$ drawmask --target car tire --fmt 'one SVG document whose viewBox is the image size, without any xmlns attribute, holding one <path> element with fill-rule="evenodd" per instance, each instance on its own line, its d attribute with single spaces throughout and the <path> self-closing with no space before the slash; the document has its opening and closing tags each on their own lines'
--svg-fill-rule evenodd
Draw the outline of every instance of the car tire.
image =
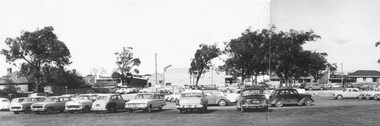
<svg viewBox="0 0 380 126">
<path fill-rule="evenodd" d="M 304 105 L 307 106 L 311 106 L 313 102 L 312 101 L 311 99 L 307 99 L 304 101 Z"/>
<path fill-rule="evenodd" d="M 163 107 L 161 106 L 157 108 L 160 110 L 158 111 L 162 111 L 163 109 Z"/>
<path fill-rule="evenodd" d="M 275 102 L 275 106 L 278 107 L 282 107 L 284 103 L 282 100 L 278 100 Z"/>
<path fill-rule="evenodd" d="M 366 98 L 366 100 L 370 100 L 370 96 L 367 95 Z"/>
<path fill-rule="evenodd" d="M 342 100 L 343 98 L 344 97 L 340 95 L 338 96 L 337 97 L 338 100 Z"/>
<path fill-rule="evenodd" d="M 377 99 L 378 101 L 378 98 L 376 94 L 374 97 L 375 102 Z"/>
<path fill-rule="evenodd" d="M 179 109 L 179 111 L 182 115 L 183 114 L 187 111 L 183 109 Z"/>
<path fill-rule="evenodd" d="M 361 100 L 363 99 L 363 96 L 361 95 L 359 95 L 358 99 Z"/>
<path fill-rule="evenodd" d="M 151 113 L 152 109 L 152 106 L 148 106 L 145 110 L 145 112 L 150 113 Z"/>
<path fill-rule="evenodd" d="M 19 112 L 17 111 L 13 111 L 14 114 L 19 114 Z"/>
<path fill-rule="evenodd" d="M 82 111 L 84 113 L 89 113 L 91 110 L 89 106 L 85 106 Z"/>
<path fill-rule="evenodd" d="M 26 108 L 24 111 L 25 114 L 28 114 L 32 112 L 30 108 Z"/>
<path fill-rule="evenodd" d="M 226 100 L 219 100 L 218 103 L 219 106 L 226 106 L 227 104 Z"/>
</svg>

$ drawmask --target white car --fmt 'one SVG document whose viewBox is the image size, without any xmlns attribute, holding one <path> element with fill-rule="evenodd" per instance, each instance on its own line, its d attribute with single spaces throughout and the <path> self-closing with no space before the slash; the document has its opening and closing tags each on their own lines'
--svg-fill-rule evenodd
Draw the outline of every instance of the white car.
<svg viewBox="0 0 380 126">
<path fill-rule="evenodd" d="M 340 100 L 344 98 L 358 98 L 361 93 L 358 88 L 346 88 L 341 91 L 338 91 L 334 92 L 333 97 L 339 100 Z"/>
<path fill-rule="evenodd" d="M 189 90 L 191 91 L 186 91 L 182 92 L 182 93 L 179 100 L 176 104 L 176 108 L 181 112 L 179 113 L 185 113 L 186 111 L 197 110 L 202 110 L 200 111 L 205 112 L 207 111 L 208 101 L 205 95 L 202 91 L 198 90 Z"/>
<path fill-rule="evenodd" d="M 66 102 L 65 106 L 65 110 L 69 112 L 69 113 L 73 113 L 79 111 L 86 113 L 91 111 L 91 108 L 93 103 L 96 99 L 97 94 L 83 94 L 78 96 L 77 96 L 75 100 L 67 102 Z"/>
<path fill-rule="evenodd" d="M 117 94 L 98 94 L 96 101 L 92 104 L 91 111 L 101 111 L 116 112 L 118 110 L 124 110 L 125 102 L 121 95 Z"/>
<path fill-rule="evenodd" d="M 24 98 L 26 97 L 20 98 L 16 98 L 12 99 L 12 101 L 10 107 L 10 111 L 11 111 L 15 114 L 16 114 L 20 113 L 18 112 L 31 113 L 31 106 L 33 103 L 42 102 L 47 98 L 44 96 L 33 96 L 35 97 L 30 97 Z"/>
<path fill-rule="evenodd" d="M 358 97 L 360 99 L 364 99 L 364 98 L 368 100 L 371 100 L 369 99 L 374 98 L 375 95 L 380 93 L 380 89 L 378 88 L 373 89 L 375 90 L 369 91 L 362 91 Z"/>
<path fill-rule="evenodd" d="M 6 98 L 0 98 L 0 110 L 8 110 L 6 111 L 10 110 L 10 101 Z"/>
<path fill-rule="evenodd" d="M 141 94 L 137 94 L 134 100 L 131 100 L 126 103 L 125 104 L 125 108 L 131 113 L 135 110 L 143 110 L 146 112 L 150 113 L 153 110 L 151 109 L 157 108 L 160 110 L 162 110 L 165 105 L 166 107 L 166 102 L 164 98 L 156 94 L 142 93 Z"/>
</svg>

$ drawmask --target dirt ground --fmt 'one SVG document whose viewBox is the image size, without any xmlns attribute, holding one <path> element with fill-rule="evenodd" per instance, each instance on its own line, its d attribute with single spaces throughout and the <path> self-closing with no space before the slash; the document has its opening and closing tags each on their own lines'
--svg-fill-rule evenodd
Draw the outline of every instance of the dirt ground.
<svg viewBox="0 0 380 126">
<path fill-rule="evenodd" d="M 211 106 L 207 113 L 190 112 L 185 114 L 180 114 L 175 108 L 174 103 L 169 103 L 162 112 L 157 110 L 150 113 L 146 113 L 140 112 L 130 113 L 122 111 L 115 113 L 78 113 L 72 114 L 66 113 L 44 114 L 18 114 L 16 115 L 10 112 L 0 112 L 0 125 L 4 126 L 17 125 L 49 126 L 56 125 L 60 126 L 75 125 L 83 126 L 92 125 L 96 126 L 111 125 L 145 126 L 213 126 L 217 125 L 226 126 L 230 126 L 234 125 L 241 126 L 322 126 L 376 126 L 380 125 L 380 101 L 351 99 L 339 100 L 334 100 L 330 97 L 315 97 L 315 104 L 312 106 L 286 106 L 281 108 L 271 107 L 269 112 L 257 111 L 253 111 L 241 113 L 237 111 L 235 106 L 226 106 L 222 107 L 218 106 Z"/>
</svg>

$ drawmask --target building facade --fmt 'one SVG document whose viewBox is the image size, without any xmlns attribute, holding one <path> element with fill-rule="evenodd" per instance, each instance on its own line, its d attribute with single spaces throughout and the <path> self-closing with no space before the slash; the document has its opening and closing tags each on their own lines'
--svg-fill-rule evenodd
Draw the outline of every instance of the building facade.
<svg viewBox="0 0 380 126">
<path fill-rule="evenodd" d="M 349 73 L 348 76 L 349 79 L 353 80 L 354 83 L 379 83 L 380 77 L 380 72 L 375 70 L 358 70 L 352 73 Z"/>
<path fill-rule="evenodd" d="M 28 92 L 29 90 L 29 85 L 32 83 L 28 81 L 26 77 L 20 75 L 20 73 L 18 71 L 14 72 L 13 73 L 11 68 L 8 68 L 7 71 L 7 75 L 0 77 L 0 90 L 4 90 L 8 85 L 12 85 L 16 87 L 17 92 L 21 93 L 24 92 Z"/>
</svg>

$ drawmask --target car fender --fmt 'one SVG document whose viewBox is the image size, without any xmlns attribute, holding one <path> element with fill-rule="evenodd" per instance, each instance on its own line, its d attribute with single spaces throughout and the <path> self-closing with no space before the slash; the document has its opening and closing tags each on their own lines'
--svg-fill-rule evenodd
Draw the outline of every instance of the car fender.
<svg viewBox="0 0 380 126">
<path fill-rule="evenodd" d="M 219 98 L 218 100 L 217 98 L 216 104 L 218 104 L 220 100 L 222 100 L 226 101 L 226 105 L 230 104 L 229 103 L 229 100 L 228 100 L 224 98 Z"/>
<path fill-rule="evenodd" d="M 309 99 L 313 102 L 315 101 L 311 98 L 307 97 L 306 98 L 302 98 L 299 102 L 298 105 L 300 105 L 304 104 L 305 100 L 308 99 Z"/>
</svg>

